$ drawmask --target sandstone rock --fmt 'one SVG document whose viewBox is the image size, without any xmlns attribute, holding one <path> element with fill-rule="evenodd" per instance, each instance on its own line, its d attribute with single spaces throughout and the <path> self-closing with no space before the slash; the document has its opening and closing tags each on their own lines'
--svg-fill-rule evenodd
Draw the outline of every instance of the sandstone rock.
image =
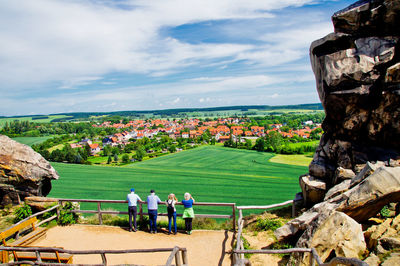
<svg viewBox="0 0 400 266">
<path fill-rule="evenodd" d="M 368 258 L 364 260 L 364 262 L 371 266 L 378 265 L 380 264 L 380 259 L 374 254 L 372 252 Z"/>
<path fill-rule="evenodd" d="M 370 163 L 372 162 L 367 162 L 367 163 L 363 169 L 354 177 L 351 181 L 350 187 L 354 187 L 355 185 L 359 183 L 365 178 L 373 173 L 378 167 L 386 165 L 382 162 L 378 162 L 377 164 Z"/>
<path fill-rule="evenodd" d="M 353 257 L 357 258 L 365 252 L 366 246 L 361 227 L 358 223 L 348 216 L 343 213 L 334 211 L 332 214 L 324 219 L 319 218 L 318 222 L 312 224 L 301 237 L 297 243 L 296 247 L 307 248 L 314 247 L 323 261 L 326 261 L 333 253 L 337 256 L 350 258 Z M 298 265 L 308 265 L 310 258 L 310 254 L 306 253 L 302 253 L 295 261 L 303 261 Z"/>
<path fill-rule="evenodd" d="M 360 183 L 342 195 L 348 200 L 343 200 L 337 210 L 345 213 L 357 221 L 365 221 L 377 213 L 386 205 L 391 202 L 396 202 L 400 201 L 400 168 L 385 167 L 383 166 L 378 169 L 371 175 L 366 178 Z"/>
<path fill-rule="evenodd" d="M 365 239 L 367 244 L 368 249 L 373 249 L 377 246 L 378 242 L 378 239 L 390 228 L 390 224 L 392 220 L 393 219 L 387 219 L 385 222 L 377 226 L 371 226 L 364 234 Z"/>
<path fill-rule="evenodd" d="M 326 183 L 313 177 L 308 175 L 305 175 L 300 177 L 299 182 L 302 189 L 304 202 L 306 206 L 311 206 L 318 202 L 320 202 L 324 197 L 326 190 Z"/>
<path fill-rule="evenodd" d="M 353 179 L 356 175 L 353 170 L 349 169 L 346 169 L 342 167 L 338 167 L 335 172 L 336 180 L 341 181 L 348 179 Z M 337 181 L 336 183 L 338 183 Z"/>
<path fill-rule="evenodd" d="M 33 197 L 26 197 L 25 199 L 25 203 L 31 207 L 33 209 L 37 211 L 42 211 L 58 203 L 58 200 L 54 198 L 31 196 Z"/>
<path fill-rule="evenodd" d="M 400 238 L 392 237 L 381 237 L 383 238 L 379 239 L 379 243 L 383 248 L 387 250 L 400 249 Z"/>
<path fill-rule="evenodd" d="M 358 222 L 366 221 L 380 211 L 382 207 L 391 202 L 395 202 L 399 201 L 400 195 L 400 168 L 382 167 L 355 186 L 347 191 L 336 196 L 333 195 L 325 201 L 317 204 L 300 216 L 290 221 L 282 227 L 277 229 L 275 233 L 278 240 L 291 237 L 304 231 L 312 222 L 320 216 L 329 216 L 329 213 L 335 210 L 343 212 Z M 395 217 L 396 225 L 392 225 L 400 228 L 400 218 Z M 386 229 L 378 235 L 380 236 L 388 229 Z"/>
<path fill-rule="evenodd" d="M 398 15 L 400 8 L 398 1 L 386 0 L 375 0 L 373 1 L 359 1 L 348 7 L 335 13 L 332 18 L 335 30 L 335 32 L 341 32 L 359 35 L 399 35 L 400 31 L 398 27 L 399 19 Z"/>
<path fill-rule="evenodd" d="M 330 189 L 326 194 L 324 200 L 325 201 L 326 201 L 339 195 L 347 191 L 350 187 L 351 180 L 349 179 L 348 179 Z"/>
<path fill-rule="evenodd" d="M 383 266 L 389 266 L 400 265 L 400 253 L 393 253 L 380 265 Z"/>
<path fill-rule="evenodd" d="M 386 74 L 385 78 L 385 82 L 390 83 L 400 83 L 400 63 L 398 63 L 388 68 Z"/>
<path fill-rule="evenodd" d="M 19 143 L 5 136 L 0 135 L 0 206 L 6 204 L 10 201 L 15 204 L 19 204 L 21 200 L 28 196 L 45 196 L 51 191 L 51 180 L 59 177 L 57 173 L 51 165 L 40 155 L 27 146 Z"/>
</svg>

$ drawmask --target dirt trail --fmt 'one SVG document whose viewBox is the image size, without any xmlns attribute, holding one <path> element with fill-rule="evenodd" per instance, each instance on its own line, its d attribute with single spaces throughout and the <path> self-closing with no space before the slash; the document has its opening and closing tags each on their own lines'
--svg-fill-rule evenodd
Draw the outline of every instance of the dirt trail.
<svg viewBox="0 0 400 266">
<path fill-rule="evenodd" d="M 179 233 L 176 235 L 168 235 L 164 233 L 152 234 L 139 231 L 134 233 L 118 227 L 106 226 L 80 225 L 72 225 L 74 226 L 56 227 L 52 228 L 47 231 L 46 236 L 33 243 L 32 246 L 54 246 L 72 250 L 120 249 L 159 248 L 170 248 L 176 246 L 188 248 L 188 255 L 189 265 L 197 265 L 201 266 L 208 265 L 231 265 L 230 255 L 225 253 L 231 251 L 232 237 L 232 232 L 199 230 L 193 231 L 192 235 L 188 235 Z M 165 264 L 170 252 L 160 253 L 126 254 L 116 255 L 107 255 L 107 259 L 110 265 L 115 264 L 129 264 L 158 265 Z M 74 255 L 73 262 L 77 264 L 102 263 L 100 255 Z"/>
</svg>

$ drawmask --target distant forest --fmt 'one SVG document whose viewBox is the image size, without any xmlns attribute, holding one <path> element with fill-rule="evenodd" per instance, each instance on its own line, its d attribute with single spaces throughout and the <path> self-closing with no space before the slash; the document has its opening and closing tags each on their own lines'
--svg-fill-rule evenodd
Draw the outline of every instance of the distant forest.
<svg viewBox="0 0 400 266">
<path fill-rule="evenodd" d="M 316 103 L 314 104 L 286 105 L 279 106 L 259 105 L 233 106 L 218 107 L 204 108 L 185 108 L 173 109 L 157 110 L 135 111 L 126 111 L 104 112 L 87 112 L 67 113 L 49 114 L 52 115 L 64 115 L 71 116 L 75 119 L 80 118 L 88 118 L 92 116 L 114 115 L 125 116 L 137 116 L 145 114 L 148 114 L 164 116 L 171 116 L 176 115 L 182 113 L 205 112 L 231 111 L 236 110 L 244 112 L 255 109 L 261 111 L 270 111 L 283 109 L 298 110 L 306 109 L 309 110 L 323 110 L 322 103 Z"/>
</svg>

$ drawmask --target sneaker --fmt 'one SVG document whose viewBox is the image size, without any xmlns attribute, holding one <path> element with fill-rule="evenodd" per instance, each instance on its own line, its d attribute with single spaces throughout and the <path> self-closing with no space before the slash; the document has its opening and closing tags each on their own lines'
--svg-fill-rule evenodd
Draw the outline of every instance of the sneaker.
<svg viewBox="0 0 400 266">
<path fill-rule="evenodd" d="M 172 233 L 175 235 L 177 235 L 177 232 Z"/>
<path fill-rule="evenodd" d="M 170 235 L 171 234 L 170 230 L 167 234 Z"/>
<path fill-rule="evenodd" d="M 193 234 L 192 233 L 192 231 L 189 231 L 189 235 Z"/>
<path fill-rule="evenodd" d="M 153 234 L 153 231 L 150 231 L 150 234 Z"/>
<path fill-rule="evenodd" d="M 133 232 L 137 232 L 137 229 L 133 229 Z"/>
</svg>

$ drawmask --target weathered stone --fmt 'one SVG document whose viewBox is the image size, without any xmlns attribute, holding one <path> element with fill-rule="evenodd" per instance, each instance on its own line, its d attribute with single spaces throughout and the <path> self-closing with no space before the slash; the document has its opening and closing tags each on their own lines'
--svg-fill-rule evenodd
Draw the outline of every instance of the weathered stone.
<svg viewBox="0 0 400 266">
<path fill-rule="evenodd" d="M 342 195 L 348 200 L 343 200 L 337 210 L 345 213 L 357 221 L 365 221 L 377 213 L 386 205 L 391 202 L 396 202 L 400 201 L 400 168 L 384 167 L 385 166 L 379 168 L 371 175 L 366 178 L 360 183 Z"/>
<path fill-rule="evenodd" d="M 309 175 L 302 175 L 299 180 L 300 186 L 302 189 L 304 202 L 306 206 L 311 206 L 318 202 L 320 202 L 324 197 L 326 190 L 326 183 L 321 180 L 319 180 Z"/>
<path fill-rule="evenodd" d="M 379 239 L 379 243 L 383 248 L 387 250 L 400 249 L 400 238 L 390 237 L 383 237 Z"/>
<path fill-rule="evenodd" d="M 376 164 L 370 163 L 372 162 L 367 162 L 367 163 L 363 169 L 354 177 L 351 181 L 350 187 L 354 187 L 355 185 L 359 183 L 368 176 L 372 174 L 378 167 L 386 165 L 384 163 L 380 162 Z"/>
<path fill-rule="evenodd" d="M 323 261 L 326 261 L 331 255 L 333 252 L 336 256 L 347 257 L 353 257 L 357 258 L 365 252 L 366 246 L 361 227 L 358 223 L 348 216 L 343 213 L 334 211 L 328 216 L 323 219 L 320 216 L 317 221 L 313 222 L 301 237 L 297 243 L 296 247 L 303 248 L 309 248 L 314 247 Z M 304 253 L 296 256 L 298 256 L 296 261 L 302 261 L 297 265 L 308 265 L 310 258 L 310 254 Z"/>
<path fill-rule="evenodd" d="M 0 206 L 8 204 L 10 200 L 15 204 L 19 204 L 26 196 L 45 196 L 51 191 L 51 180 L 59 177 L 57 173 L 51 165 L 40 155 L 27 146 L 19 143 L 5 136 L 0 135 L 0 172 L 1 176 L 0 197 Z"/>
<path fill-rule="evenodd" d="M 326 194 L 324 200 L 325 201 L 326 201 L 339 195 L 347 191 L 350 187 L 351 180 L 349 179 L 346 180 L 330 189 Z"/>
<path fill-rule="evenodd" d="M 368 36 L 375 35 L 379 36 L 384 35 L 399 35 L 400 31 L 398 27 L 400 19 L 398 15 L 400 11 L 400 5 L 398 1 L 388 0 L 375 0 L 371 1 L 358 1 L 346 8 L 335 13 L 332 18 L 335 30 L 335 32 L 341 32 L 358 35 Z"/>
<path fill-rule="evenodd" d="M 325 201 L 314 205 L 311 209 L 294 219 L 275 231 L 275 234 L 279 240 L 292 237 L 304 230 L 318 217 L 322 215 L 328 216 L 328 213 L 334 210 L 343 212 L 358 222 L 366 221 L 380 211 L 382 207 L 391 202 L 396 202 L 400 200 L 400 168 L 381 167 L 357 185 L 347 191 L 336 196 L 331 197 Z M 395 219 L 397 225 L 400 219 L 396 217 Z M 379 237 L 388 229 L 386 228 L 383 232 L 379 233 Z"/>
<path fill-rule="evenodd" d="M 375 254 L 371 253 L 368 258 L 364 260 L 364 262 L 371 266 L 379 265 L 380 263 L 380 261 L 379 256 L 378 258 Z"/>
<path fill-rule="evenodd" d="M 28 205 L 33 209 L 37 211 L 42 211 L 58 203 L 58 199 L 53 198 L 41 197 L 33 196 L 31 197 L 26 197 L 24 201 Z"/>
<path fill-rule="evenodd" d="M 389 227 L 390 229 L 390 224 L 392 220 L 393 219 L 387 219 L 385 222 L 379 225 L 375 226 L 371 226 L 364 234 L 365 239 L 367 244 L 368 249 L 373 249 L 377 246 L 378 242 L 378 239 L 386 232 Z"/>
<path fill-rule="evenodd" d="M 353 170 L 349 169 L 346 169 L 342 167 L 338 167 L 336 170 L 336 174 L 335 172 L 336 178 L 339 182 L 340 181 L 348 179 L 353 179 L 356 175 Z"/>
<path fill-rule="evenodd" d="M 400 265 L 400 253 L 391 253 L 389 257 L 387 258 L 386 259 L 381 265 L 382 266 L 391 266 Z"/>
<path fill-rule="evenodd" d="M 385 82 L 390 83 L 400 83 L 400 63 L 398 63 L 388 68 L 386 74 L 385 78 Z"/>
</svg>

